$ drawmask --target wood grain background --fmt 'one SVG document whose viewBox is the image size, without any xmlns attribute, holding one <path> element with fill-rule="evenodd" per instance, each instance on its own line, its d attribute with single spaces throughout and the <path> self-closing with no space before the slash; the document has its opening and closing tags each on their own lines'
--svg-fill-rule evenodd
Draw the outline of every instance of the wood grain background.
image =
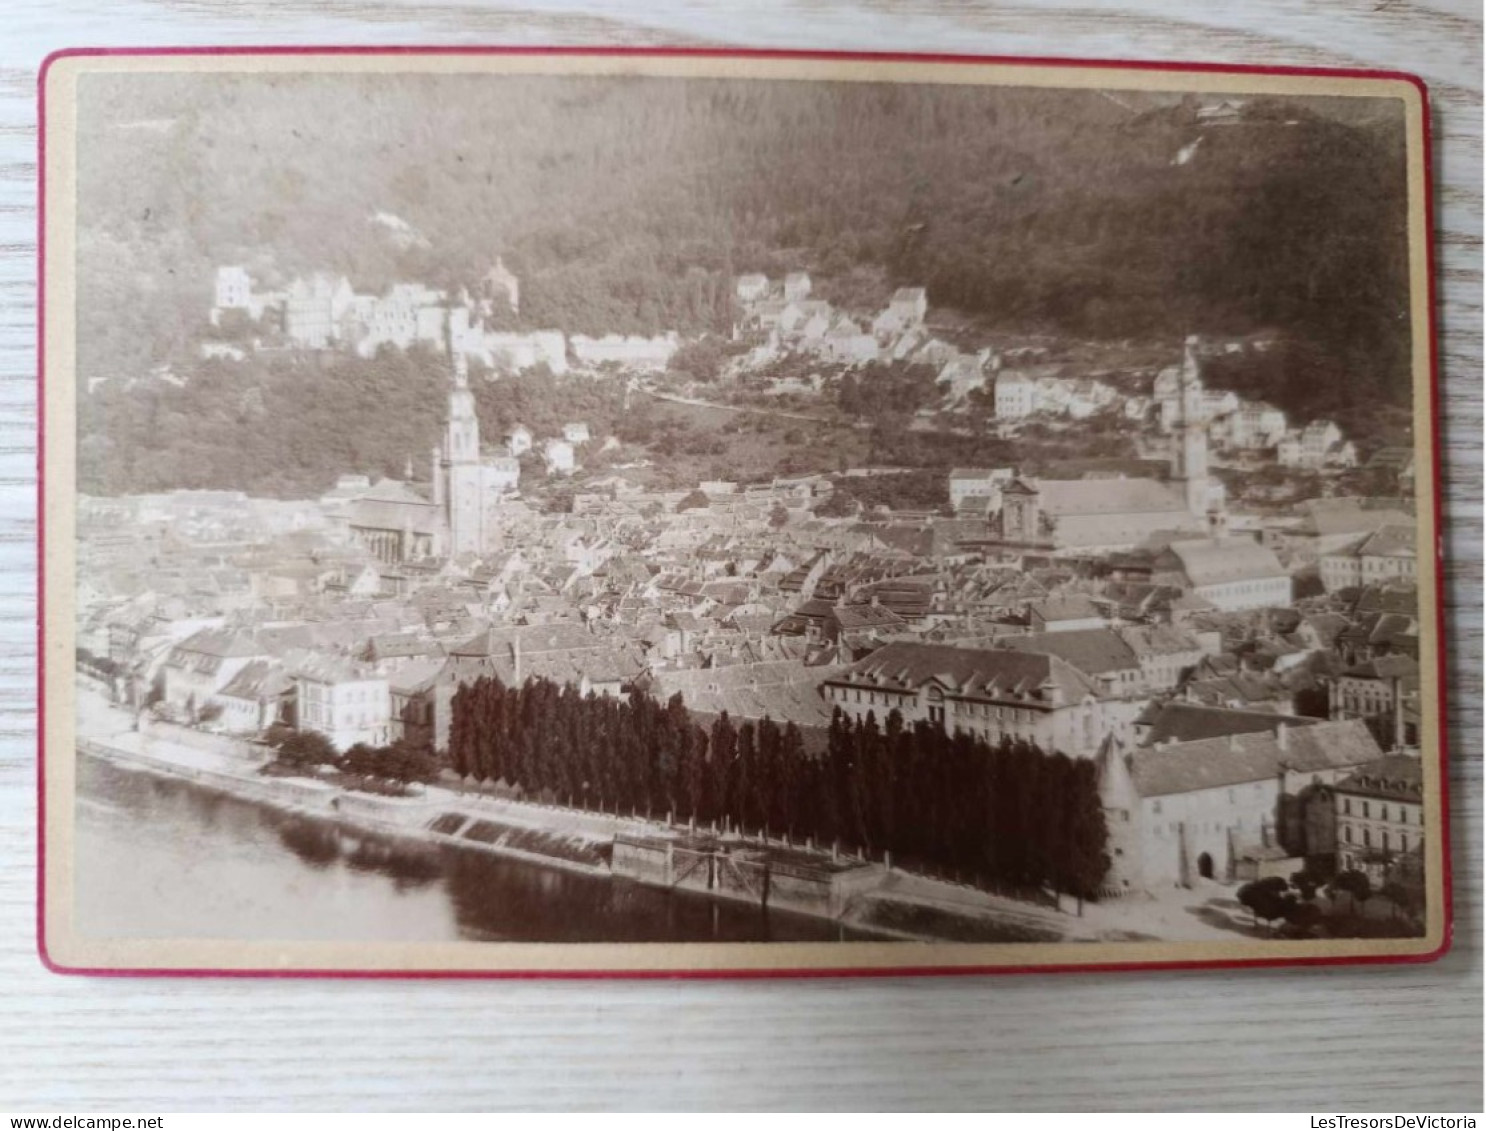
<svg viewBox="0 0 1486 1131">
<path fill-rule="evenodd" d="M 479 1110 L 506 1108 L 851 1108 L 1249 1110 L 1480 1110 L 1482 1106 L 1481 850 L 1482 723 L 1481 6 L 1468 0 L 1253 0 L 1229 7 L 1184 0 L 1060 3 L 1049 0 L 815 0 L 730 3 L 533 0 L 522 6 L 454 0 L 120 0 L 8 3 L 0 53 L 0 1111 Z M 35 78 L 42 56 L 57 47 L 272 44 L 647 44 L 918 51 L 1389 68 L 1422 74 L 1434 97 L 1444 393 L 1456 949 L 1439 964 L 1409 968 L 762 983 L 459 983 L 59 978 L 43 971 L 35 954 Z"/>
</svg>

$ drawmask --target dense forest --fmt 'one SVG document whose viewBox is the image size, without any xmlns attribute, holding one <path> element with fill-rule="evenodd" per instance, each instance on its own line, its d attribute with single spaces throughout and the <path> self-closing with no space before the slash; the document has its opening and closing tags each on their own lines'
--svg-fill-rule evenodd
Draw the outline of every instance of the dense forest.
<svg viewBox="0 0 1486 1131">
<path fill-rule="evenodd" d="M 156 380 L 136 389 L 112 382 L 79 400 L 79 488 L 88 493 L 150 492 L 177 488 L 236 489 L 267 497 L 314 497 L 330 488 L 340 474 L 355 473 L 402 478 L 411 459 L 415 480 L 428 479 L 430 449 L 442 439 L 451 381 L 448 360 L 424 348 L 405 352 L 387 347 L 370 360 L 336 353 L 308 359 L 279 355 L 242 362 L 204 361 L 184 386 Z M 625 414 L 620 383 L 556 377 L 539 370 L 490 382 L 476 378 L 473 386 L 484 443 L 497 446 L 515 424 L 525 424 L 538 437 L 559 435 L 565 421 L 585 421 L 599 439 L 616 432 L 633 440 L 647 429 L 643 414 Z"/>
<path fill-rule="evenodd" d="M 80 377 L 130 376 L 186 352 L 205 315 L 214 265 L 241 261 L 269 284 L 315 268 L 345 272 L 362 291 L 411 277 L 445 287 L 475 282 L 499 253 L 522 279 L 521 323 L 581 332 L 725 329 L 731 317 L 730 280 L 736 272 L 809 268 L 824 293 L 864 304 L 896 285 L 925 284 L 932 305 L 972 316 L 985 326 L 1110 338 L 1237 335 L 1262 328 L 1305 343 L 1331 360 L 1355 397 L 1406 402 L 1408 342 L 1401 113 L 1386 101 L 1250 99 L 1233 125 L 1203 127 L 1194 100 L 992 87 L 462 76 L 169 76 L 89 77 L 80 118 Z"/>
<path fill-rule="evenodd" d="M 591 809 L 671 816 L 849 847 L 989 885 L 1023 889 L 1047 887 L 1084 898 L 1095 896 L 1108 869 L 1107 834 L 1094 763 L 1006 739 L 999 745 L 923 723 L 907 726 L 898 712 L 854 722 L 836 711 L 823 757 L 808 756 L 798 727 L 769 720 L 735 722 L 723 712 L 708 730 L 697 724 L 678 693 L 665 704 L 638 692 L 627 701 L 581 694 L 574 686 L 533 679 L 513 688 L 492 677 L 461 686 L 454 696 L 448 754 L 456 774 L 479 781 L 503 781 L 528 795 Z"/>
</svg>

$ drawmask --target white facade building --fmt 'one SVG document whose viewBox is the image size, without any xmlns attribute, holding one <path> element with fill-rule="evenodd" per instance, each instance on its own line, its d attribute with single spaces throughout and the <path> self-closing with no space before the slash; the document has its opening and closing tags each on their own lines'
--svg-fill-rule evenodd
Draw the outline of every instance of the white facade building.
<svg viewBox="0 0 1486 1131">
<path fill-rule="evenodd" d="M 1003 370 L 996 376 L 994 395 L 995 416 L 999 420 L 1020 420 L 1032 415 L 1038 410 L 1037 386 L 1035 382 L 1016 372 Z"/>
<path fill-rule="evenodd" d="M 387 679 L 369 670 L 361 670 L 337 658 L 313 657 L 299 663 L 293 673 L 297 692 L 297 723 L 299 730 L 320 733 L 340 752 L 358 743 L 378 746 L 388 744 L 391 725 L 390 696 Z"/>
</svg>

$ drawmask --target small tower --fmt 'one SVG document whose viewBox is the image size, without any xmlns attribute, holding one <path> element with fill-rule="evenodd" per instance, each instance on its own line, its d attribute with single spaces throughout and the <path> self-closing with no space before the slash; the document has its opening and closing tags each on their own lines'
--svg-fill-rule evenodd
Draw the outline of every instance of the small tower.
<svg viewBox="0 0 1486 1131">
<path fill-rule="evenodd" d="M 1015 478 L 1002 488 L 1002 536 L 1005 541 L 1015 543 L 1034 543 L 1039 541 L 1042 531 L 1040 491 L 1021 478 Z"/>
<path fill-rule="evenodd" d="M 447 474 L 447 527 L 449 531 L 448 553 L 453 556 L 465 553 L 481 554 L 484 543 L 483 473 L 480 463 L 479 425 L 473 395 L 468 387 L 467 361 L 462 353 L 455 352 L 453 366 L 453 386 L 449 398 L 449 411 L 441 470 Z"/>
<path fill-rule="evenodd" d="M 487 273 L 481 283 L 482 296 L 489 302 L 503 301 L 509 308 L 512 314 L 519 314 L 520 285 L 517 276 L 506 268 L 501 257 L 497 256 L 495 264 Z"/>
<path fill-rule="evenodd" d="M 1184 357 L 1180 374 L 1178 415 L 1173 428 L 1174 451 L 1172 459 L 1171 479 L 1182 488 L 1188 512 L 1195 517 L 1206 519 L 1208 512 L 1208 438 L 1203 409 L 1203 391 L 1197 354 L 1199 339 L 1194 334 L 1186 339 Z"/>
</svg>

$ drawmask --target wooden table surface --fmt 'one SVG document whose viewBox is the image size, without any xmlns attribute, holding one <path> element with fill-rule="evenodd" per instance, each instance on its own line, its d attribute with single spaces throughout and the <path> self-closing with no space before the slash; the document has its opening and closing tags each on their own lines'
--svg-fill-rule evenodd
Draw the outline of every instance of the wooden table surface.
<svg viewBox="0 0 1486 1131">
<path fill-rule="evenodd" d="M 0 1112 L 681 1107 L 1043 1109 L 1482 1110 L 1481 927 L 1481 7 L 1466 0 L 1253 0 L 1225 6 L 1189 0 L 940 2 L 915 0 L 602 3 L 598 0 L 535 0 L 523 6 L 460 0 L 257 0 L 23 0 L 9 3 L 0 52 Z M 1456 948 L 1444 961 L 1423 967 L 765 983 L 458 983 L 57 978 L 40 968 L 34 943 L 35 243 L 35 72 L 48 50 L 79 46 L 272 44 L 651 44 L 915 51 L 1389 68 L 1422 74 L 1434 96 L 1441 271 L 1453 756 Z"/>
</svg>

